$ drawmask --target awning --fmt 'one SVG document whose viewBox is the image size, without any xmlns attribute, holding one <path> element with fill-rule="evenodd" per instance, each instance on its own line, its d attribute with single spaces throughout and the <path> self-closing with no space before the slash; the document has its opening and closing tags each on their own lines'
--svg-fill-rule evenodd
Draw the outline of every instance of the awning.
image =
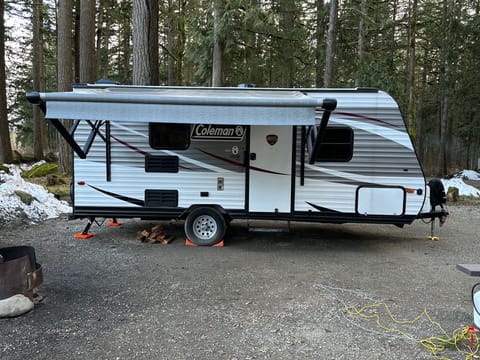
<svg viewBox="0 0 480 360">
<path fill-rule="evenodd" d="M 109 133 L 104 136 L 98 130 L 106 123 L 107 133 L 110 128 L 108 122 L 127 122 L 134 123 L 157 122 L 195 124 L 270 125 L 293 125 L 314 127 L 315 123 L 315 109 L 322 108 L 329 115 L 336 105 L 336 100 L 324 99 L 307 95 L 302 90 L 288 89 L 211 88 L 135 86 L 109 86 L 81 85 L 74 88 L 73 92 L 31 93 L 27 94 L 27 99 L 33 104 L 40 106 L 51 123 L 64 138 L 80 158 L 85 158 L 97 134 L 109 144 Z M 87 121 L 92 130 L 83 148 L 74 139 L 75 129 L 80 121 Z M 59 119 L 75 119 L 73 127 L 67 130 Z"/>
<path fill-rule="evenodd" d="M 323 106 L 323 100 L 309 96 L 300 91 L 291 90 L 277 91 L 246 89 L 230 89 L 138 87 L 113 86 L 104 88 L 89 88 L 88 86 L 75 89 L 71 92 L 40 93 L 38 95 L 46 110 L 46 119 L 108 120 L 114 122 L 164 122 L 198 124 L 272 125 L 315 125 L 315 109 Z"/>
</svg>

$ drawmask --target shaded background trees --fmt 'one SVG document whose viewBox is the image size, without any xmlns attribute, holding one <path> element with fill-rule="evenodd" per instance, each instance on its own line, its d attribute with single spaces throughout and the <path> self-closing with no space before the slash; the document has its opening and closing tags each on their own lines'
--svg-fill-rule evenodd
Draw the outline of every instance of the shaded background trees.
<svg viewBox="0 0 480 360">
<path fill-rule="evenodd" d="M 57 89 L 60 91 L 71 91 L 71 85 L 73 81 L 73 0 L 63 0 L 58 3 L 57 20 L 57 32 L 58 36 L 57 55 Z M 72 165 L 72 153 L 68 145 L 61 135 L 57 131 L 57 144 L 59 163 L 59 169 L 61 173 L 71 173 Z M 62 120 L 63 124 L 67 129 L 72 125 L 72 120 Z"/>
<path fill-rule="evenodd" d="M 0 41 L 0 161 L 5 162 L 11 162 L 13 158 L 9 128 L 7 107 L 6 90 L 6 79 L 5 56 L 5 35 Z M 0 30 L 5 34 L 4 17 L 5 5 L 4 0 L 0 0 Z"/>
<path fill-rule="evenodd" d="M 70 81 L 60 66 L 71 53 L 73 63 L 64 65 L 71 71 L 73 81 L 93 81 L 106 78 L 122 83 L 206 86 L 236 86 L 241 82 L 263 87 L 376 87 L 391 93 L 398 101 L 421 160 L 429 173 L 443 175 L 460 167 L 476 168 L 480 147 L 480 73 L 477 69 L 480 55 L 480 0 L 465 2 L 449 0 L 324 0 L 215 0 L 136 0 L 132 2 L 117 0 L 73 0 L 65 1 L 43 0 L 41 30 L 44 41 L 32 38 L 28 32 L 17 39 L 22 51 L 13 43 L 6 43 L 8 106 L 8 119 L 11 127 L 17 128 L 17 139 L 30 147 L 41 131 L 33 129 L 32 110 L 23 100 L 24 92 L 31 90 L 66 90 Z M 6 19 L 26 19 L 31 28 L 35 8 L 41 1 L 26 0 L 20 5 L 7 0 Z M 32 84 L 34 63 L 45 74 L 40 84 Z M 44 150 L 57 149 L 58 145 L 47 129 Z M 64 5 L 73 11 L 73 17 L 63 17 Z M 11 24 L 5 35 L 11 35 L 17 30 Z M 43 52 L 42 59 L 33 58 L 40 48 Z M 54 33 L 58 26 L 58 43 Z M 66 43 L 67 39 L 74 39 L 73 44 Z"/>
<path fill-rule="evenodd" d="M 133 84 L 138 85 L 159 85 L 159 71 L 158 54 L 159 50 L 158 35 L 158 15 L 159 9 L 158 4 L 158 0 L 137 0 L 133 2 L 132 21 L 133 34 L 132 38 L 133 46 Z"/>
</svg>

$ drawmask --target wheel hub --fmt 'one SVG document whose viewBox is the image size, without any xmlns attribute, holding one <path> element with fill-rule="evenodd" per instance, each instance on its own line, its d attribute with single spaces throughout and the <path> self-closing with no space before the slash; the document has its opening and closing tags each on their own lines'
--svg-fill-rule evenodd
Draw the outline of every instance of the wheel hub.
<svg viewBox="0 0 480 360">
<path fill-rule="evenodd" d="M 204 239 L 210 239 L 216 234 L 217 230 L 217 225 L 215 220 L 212 216 L 204 215 L 199 217 L 194 221 L 193 226 L 193 231 L 195 235 L 199 238 Z"/>
</svg>

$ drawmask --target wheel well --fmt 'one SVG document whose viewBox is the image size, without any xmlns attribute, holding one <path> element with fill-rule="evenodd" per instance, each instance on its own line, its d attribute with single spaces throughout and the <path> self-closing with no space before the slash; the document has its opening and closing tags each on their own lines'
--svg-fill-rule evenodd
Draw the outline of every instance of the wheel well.
<svg viewBox="0 0 480 360">
<path fill-rule="evenodd" d="M 225 219 L 227 223 L 231 221 L 231 217 L 230 216 L 225 210 L 222 206 L 215 204 L 194 204 L 196 205 L 192 205 L 188 208 L 180 215 L 180 219 L 185 220 L 189 213 L 190 213 L 194 210 L 201 207 L 207 208 L 211 208 L 215 210 L 221 214 Z"/>
</svg>

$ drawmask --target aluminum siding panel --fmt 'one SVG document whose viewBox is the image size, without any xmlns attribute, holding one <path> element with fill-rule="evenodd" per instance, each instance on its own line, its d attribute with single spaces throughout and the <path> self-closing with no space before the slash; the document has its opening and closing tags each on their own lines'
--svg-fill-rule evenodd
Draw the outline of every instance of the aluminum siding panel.
<svg viewBox="0 0 480 360">
<path fill-rule="evenodd" d="M 354 132 L 354 147 L 352 159 L 348 162 L 317 162 L 313 165 L 305 164 L 305 181 L 304 186 L 300 186 L 300 152 L 298 152 L 296 162 L 295 211 L 319 211 L 308 204 L 309 202 L 321 207 L 335 211 L 350 213 L 355 212 L 356 191 L 359 185 L 400 186 L 406 188 L 419 189 L 421 196 L 416 193 L 406 195 L 406 203 L 405 214 L 417 214 L 422 207 L 425 197 L 425 182 L 422 169 L 419 163 L 396 102 L 384 92 L 373 93 L 330 93 L 328 97 L 336 98 L 338 102 L 337 108 L 329 121 L 329 126 L 340 125 L 350 126 Z M 301 132 L 298 128 L 297 137 L 297 145 L 301 144 Z M 306 160 L 308 155 L 305 150 Z"/>
<path fill-rule="evenodd" d="M 209 146 L 209 142 L 192 140 L 190 148 L 182 151 L 171 151 L 155 150 L 150 147 L 148 141 L 148 123 L 132 123 L 119 126 L 112 124 L 111 129 L 111 163 L 111 182 L 106 182 L 105 144 L 101 138 L 97 136 L 87 158 L 83 160 L 76 157 L 74 164 L 74 182 L 83 181 L 88 185 L 82 186 L 75 186 L 75 206 L 111 206 L 134 207 L 138 206 L 102 193 L 88 186 L 91 185 L 114 194 L 143 201 L 145 189 L 179 190 L 179 207 L 188 207 L 193 204 L 219 204 L 225 208 L 232 209 L 245 209 L 245 169 L 243 165 L 243 159 L 245 140 L 234 144 L 242 148 L 238 164 L 222 160 L 222 156 L 226 159 L 224 147 L 231 143 L 221 141 Z M 146 153 L 157 155 L 161 154 L 178 155 L 180 159 L 179 164 L 180 168 L 178 173 L 146 173 L 144 166 Z M 76 132 L 75 139 L 83 144 L 91 129 L 85 122 L 81 122 Z M 224 191 L 217 191 L 217 180 L 220 177 L 224 178 Z M 208 192 L 209 196 L 205 197 L 200 196 L 200 192 Z M 221 154 L 220 159 L 212 156 Z"/>
</svg>

